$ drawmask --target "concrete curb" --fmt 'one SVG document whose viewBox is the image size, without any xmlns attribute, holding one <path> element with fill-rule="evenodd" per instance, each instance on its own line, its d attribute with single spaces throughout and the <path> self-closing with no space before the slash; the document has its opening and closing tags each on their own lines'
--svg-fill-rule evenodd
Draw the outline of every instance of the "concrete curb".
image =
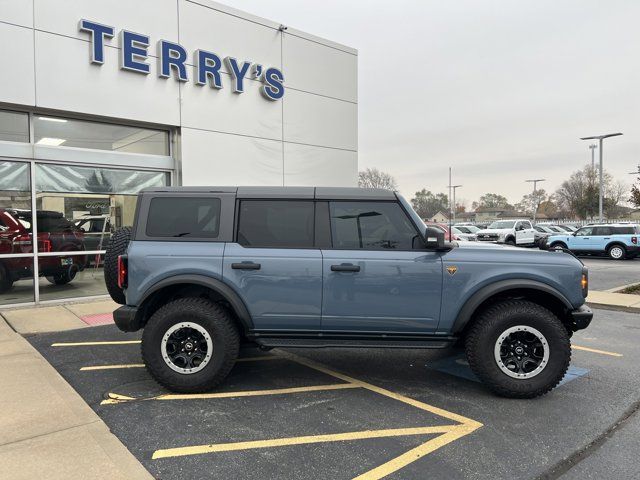
<svg viewBox="0 0 640 480">
<path fill-rule="evenodd" d="M 106 424 L 99 417 L 45 359 L 20 335 L 13 330 L 0 314 L 0 352 L 0 377 L 3 387 L 0 391 L 0 402 L 3 406 L 0 416 L 0 465 L 16 479 L 46 478 L 50 479 L 89 478 L 116 480 L 151 480 L 152 476 L 110 431 Z"/>
</svg>

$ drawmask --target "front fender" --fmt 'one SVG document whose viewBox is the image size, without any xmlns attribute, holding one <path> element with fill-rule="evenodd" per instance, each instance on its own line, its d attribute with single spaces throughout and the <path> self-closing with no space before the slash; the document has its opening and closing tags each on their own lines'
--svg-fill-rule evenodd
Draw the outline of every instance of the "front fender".
<svg viewBox="0 0 640 480">
<path fill-rule="evenodd" d="M 502 292 L 517 289 L 528 289 L 537 290 L 552 295 L 561 302 L 569 311 L 574 308 L 569 300 L 560 292 L 554 288 L 542 282 L 526 279 L 507 279 L 484 286 L 470 296 L 458 313 L 452 327 L 452 334 L 456 334 L 463 330 L 471 318 L 476 309 L 486 300 L 491 297 Z"/>
</svg>

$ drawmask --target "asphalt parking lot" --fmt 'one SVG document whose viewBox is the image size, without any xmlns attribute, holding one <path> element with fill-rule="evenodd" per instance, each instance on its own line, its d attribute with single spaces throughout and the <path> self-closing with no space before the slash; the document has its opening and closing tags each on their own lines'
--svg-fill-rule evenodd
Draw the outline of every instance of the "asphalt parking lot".
<svg viewBox="0 0 640 480">
<path fill-rule="evenodd" d="M 535 400 L 511 400 L 495 397 L 473 378 L 458 350 L 437 351 L 361 349 L 245 351 L 225 384 L 214 393 L 202 395 L 174 395 L 158 387 L 140 365 L 139 334 L 124 334 L 111 325 L 28 337 L 30 341 L 95 410 L 115 434 L 155 477 L 163 479 L 192 478 L 285 478 L 308 479 L 392 478 L 397 479 L 440 478 L 628 478 L 637 444 L 640 374 L 635 366 L 639 359 L 640 315 L 598 310 L 591 328 L 575 335 L 572 369 L 564 384 L 548 395 Z M 609 431 L 619 420 L 629 417 L 616 431 Z M 621 461 L 597 461 L 600 456 Z"/>
<path fill-rule="evenodd" d="M 616 261 L 605 257 L 583 256 L 579 259 L 589 268 L 590 282 L 590 289 L 602 291 L 614 289 L 626 285 L 640 282 L 640 258 L 629 260 Z"/>
</svg>

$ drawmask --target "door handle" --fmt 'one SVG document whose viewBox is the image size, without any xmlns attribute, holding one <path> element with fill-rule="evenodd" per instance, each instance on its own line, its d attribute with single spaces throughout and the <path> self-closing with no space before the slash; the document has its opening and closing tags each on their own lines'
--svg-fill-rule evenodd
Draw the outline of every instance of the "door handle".
<svg viewBox="0 0 640 480">
<path fill-rule="evenodd" d="M 584 240 L 588 240 L 591 238 L 587 237 L 583 237 Z"/>
<path fill-rule="evenodd" d="M 232 269 L 249 270 L 258 270 L 261 268 L 261 264 L 252 262 L 251 261 L 247 261 L 247 262 L 236 263 L 232 263 Z"/>
<path fill-rule="evenodd" d="M 360 271 L 360 267 L 359 265 L 347 264 L 341 264 L 339 265 L 331 265 L 331 271 L 340 272 L 358 272 Z"/>
</svg>

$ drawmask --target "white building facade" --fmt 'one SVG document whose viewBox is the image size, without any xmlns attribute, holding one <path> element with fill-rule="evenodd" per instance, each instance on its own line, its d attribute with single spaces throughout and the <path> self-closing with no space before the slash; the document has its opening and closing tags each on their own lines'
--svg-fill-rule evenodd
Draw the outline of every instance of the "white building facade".
<svg viewBox="0 0 640 480">
<path fill-rule="evenodd" d="M 0 0 L 0 59 L 5 71 L 0 78 L 0 305 L 102 295 L 101 258 L 112 230 L 132 223 L 137 192 L 144 187 L 166 185 L 291 185 L 356 186 L 357 182 L 357 50 L 206 0 Z"/>
</svg>

